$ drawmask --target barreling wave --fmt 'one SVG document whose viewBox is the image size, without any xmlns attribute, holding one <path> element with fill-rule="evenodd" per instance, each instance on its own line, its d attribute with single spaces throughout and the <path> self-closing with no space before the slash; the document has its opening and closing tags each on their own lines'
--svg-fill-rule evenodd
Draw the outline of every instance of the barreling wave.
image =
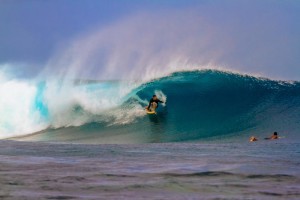
<svg viewBox="0 0 300 200">
<path fill-rule="evenodd" d="M 6 96 L 0 102 L 1 121 L 0 128 L 2 138 L 28 134 L 39 131 L 39 134 L 26 138 L 38 140 L 71 141 L 101 143 L 159 142 L 188 141 L 214 137 L 220 138 L 230 135 L 236 135 L 246 131 L 254 131 L 258 134 L 274 130 L 288 132 L 295 132 L 300 126 L 300 82 L 286 82 L 257 78 L 250 76 L 213 70 L 177 72 L 165 77 L 160 78 L 144 83 L 137 82 L 109 81 L 104 82 L 94 81 L 71 81 L 62 83 L 58 81 L 52 82 L 41 82 L 37 84 L 10 82 L 6 82 L 5 86 L 1 85 L 1 94 L 5 94 L 3 90 L 10 90 L 15 89 L 14 93 Z M 154 92 L 167 103 L 159 106 L 157 115 L 146 115 L 143 109 Z"/>
</svg>

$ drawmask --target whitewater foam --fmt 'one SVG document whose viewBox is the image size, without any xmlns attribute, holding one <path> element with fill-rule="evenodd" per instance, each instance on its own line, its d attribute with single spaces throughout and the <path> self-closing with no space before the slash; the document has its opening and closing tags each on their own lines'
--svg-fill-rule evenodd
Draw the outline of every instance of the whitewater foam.
<svg viewBox="0 0 300 200">
<path fill-rule="evenodd" d="M 0 88 L 0 92 L 1 96 L 0 101 L 0 138 L 10 137 L 13 136 L 35 132 L 47 128 L 47 123 L 43 121 L 39 111 L 34 108 L 34 104 L 37 92 L 37 88 L 33 85 L 29 83 L 13 80 L 4 81 L 4 83 L 2 78 Z"/>
<path fill-rule="evenodd" d="M 1 95 L 0 102 L 0 138 L 4 138 L 23 135 L 43 130 L 47 128 L 57 128 L 73 126 L 79 126 L 91 122 L 97 122 L 108 121 L 112 124 L 122 124 L 131 122 L 135 118 L 142 115 L 139 111 L 143 110 L 139 104 L 136 104 L 132 107 L 120 107 L 129 97 L 128 95 L 141 83 L 135 82 L 124 82 L 120 81 L 102 82 L 97 82 L 79 84 L 71 80 L 55 80 L 51 79 L 46 81 L 36 81 L 32 80 L 28 81 L 9 78 L 10 76 L 2 71 L 0 78 L 0 91 Z"/>
</svg>

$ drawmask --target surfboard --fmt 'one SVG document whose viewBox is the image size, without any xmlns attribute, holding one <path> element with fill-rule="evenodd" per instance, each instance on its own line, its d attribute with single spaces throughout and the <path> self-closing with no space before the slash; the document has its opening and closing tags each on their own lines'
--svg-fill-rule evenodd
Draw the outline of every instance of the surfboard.
<svg viewBox="0 0 300 200">
<path fill-rule="evenodd" d="M 145 109 L 146 113 L 149 114 L 156 114 L 156 112 L 155 111 L 151 111 L 147 109 Z"/>
</svg>

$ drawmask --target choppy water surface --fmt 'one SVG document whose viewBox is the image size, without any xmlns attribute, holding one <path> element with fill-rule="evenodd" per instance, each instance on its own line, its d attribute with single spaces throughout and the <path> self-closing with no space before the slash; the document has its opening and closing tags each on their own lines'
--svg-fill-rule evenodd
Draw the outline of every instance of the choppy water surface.
<svg viewBox="0 0 300 200">
<path fill-rule="evenodd" d="M 262 141 L 255 143 L 238 143 L 234 142 L 228 143 L 179 143 L 124 145 L 107 145 L 44 143 L 5 141 L 0 141 L 0 199 L 300 199 L 300 144 L 281 140 L 276 141 Z"/>
</svg>

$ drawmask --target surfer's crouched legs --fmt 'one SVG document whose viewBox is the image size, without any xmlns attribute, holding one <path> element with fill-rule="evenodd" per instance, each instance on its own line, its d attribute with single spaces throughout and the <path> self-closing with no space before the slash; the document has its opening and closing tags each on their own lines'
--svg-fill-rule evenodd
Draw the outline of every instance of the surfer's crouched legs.
<svg viewBox="0 0 300 200">
<path fill-rule="evenodd" d="M 156 102 L 152 102 L 151 105 L 150 109 L 151 111 L 155 111 L 157 107 L 157 103 Z"/>
</svg>

